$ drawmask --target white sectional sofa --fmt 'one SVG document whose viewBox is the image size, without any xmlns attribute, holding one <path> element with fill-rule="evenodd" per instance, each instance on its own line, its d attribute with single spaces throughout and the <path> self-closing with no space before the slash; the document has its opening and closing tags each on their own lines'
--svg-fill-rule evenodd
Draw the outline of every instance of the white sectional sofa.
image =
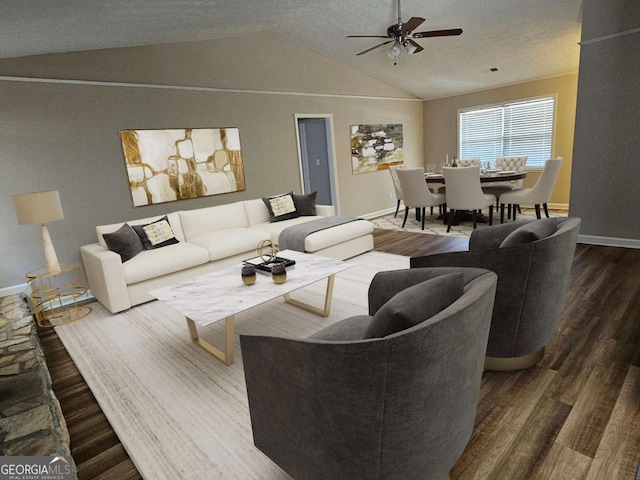
<svg viewBox="0 0 640 480">
<path fill-rule="evenodd" d="M 270 240 L 277 245 L 280 232 L 286 227 L 326 216 L 334 216 L 333 206 L 316 205 L 317 216 L 306 216 L 270 223 L 270 214 L 262 198 L 212 207 L 169 213 L 167 217 L 178 243 L 151 250 L 145 250 L 124 263 L 119 254 L 108 249 L 103 235 L 117 231 L 124 223 L 96 226 L 98 243 L 82 246 L 81 254 L 90 288 L 94 297 L 109 310 L 115 313 L 154 299 L 148 291 L 238 263 L 255 255 L 258 244 L 264 240 Z M 346 259 L 373 249 L 373 223 L 359 219 L 313 233 L 305 238 L 305 252 L 341 259 Z M 148 224 L 164 217 L 160 216 L 127 221 L 130 226 Z"/>
</svg>

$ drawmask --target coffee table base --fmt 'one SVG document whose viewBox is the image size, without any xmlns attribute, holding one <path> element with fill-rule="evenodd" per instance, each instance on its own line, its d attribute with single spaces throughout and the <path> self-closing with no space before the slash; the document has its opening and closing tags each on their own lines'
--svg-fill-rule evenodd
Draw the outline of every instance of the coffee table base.
<svg viewBox="0 0 640 480">
<path fill-rule="evenodd" d="M 204 350 L 222 363 L 227 366 L 231 365 L 234 361 L 234 345 L 235 339 L 234 332 L 235 316 L 230 316 L 225 319 L 225 350 L 223 351 L 201 338 L 198 333 L 197 328 L 197 324 L 189 318 L 185 317 L 192 342 Z M 285 302 L 315 314 L 325 317 L 330 314 L 331 304 L 335 275 L 330 275 L 327 279 L 327 284 L 324 303 L 322 308 L 291 298 L 289 293 L 283 295 Z"/>
<path fill-rule="evenodd" d="M 192 342 L 203 349 L 225 365 L 231 365 L 234 361 L 234 326 L 235 320 L 233 315 L 225 319 L 225 351 L 223 351 L 214 346 L 200 337 L 198 333 L 196 323 L 188 317 L 185 317 Z"/>
<path fill-rule="evenodd" d="M 293 305 L 315 314 L 325 317 L 329 315 L 331 306 L 332 294 L 335 277 L 335 275 L 330 275 L 332 276 L 327 277 L 327 286 L 325 296 L 324 307 L 320 308 L 292 298 L 290 296 L 288 293 L 284 295 L 285 302 Z"/>
</svg>

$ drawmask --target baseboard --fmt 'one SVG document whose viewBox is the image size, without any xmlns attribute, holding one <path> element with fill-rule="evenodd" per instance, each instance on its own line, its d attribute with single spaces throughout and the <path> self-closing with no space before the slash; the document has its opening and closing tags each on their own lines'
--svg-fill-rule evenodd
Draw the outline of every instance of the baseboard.
<svg viewBox="0 0 640 480">
<path fill-rule="evenodd" d="M 370 213 L 361 215 L 359 215 L 360 218 L 369 219 L 375 218 L 387 215 L 393 213 L 396 211 L 395 207 L 391 207 L 391 208 Z M 401 206 L 401 211 L 403 214 L 404 210 L 404 206 Z"/>
<path fill-rule="evenodd" d="M 569 204 L 567 203 L 548 203 L 547 205 L 549 210 L 569 210 Z"/>
<path fill-rule="evenodd" d="M 608 237 L 589 235 L 578 235 L 578 243 L 586 244 L 607 246 L 640 249 L 640 240 L 636 239 L 631 239 Z"/>
<path fill-rule="evenodd" d="M 25 283 L 24 284 L 20 284 L 12 286 L 0 288 L 0 297 L 4 297 L 17 294 L 23 293 L 28 294 L 29 284 Z"/>
</svg>

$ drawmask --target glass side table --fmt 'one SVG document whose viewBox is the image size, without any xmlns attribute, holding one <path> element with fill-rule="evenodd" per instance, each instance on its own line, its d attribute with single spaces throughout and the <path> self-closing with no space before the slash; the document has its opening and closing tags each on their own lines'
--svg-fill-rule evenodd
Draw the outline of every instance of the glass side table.
<svg viewBox="0 0 640 480">
<path fill-rule="evenodd" d="M 78 301 L 88 290 L 81 263 L 60 263 L 60 271 L 50 272 L 45 267 L 26 273 L 26 277 L 31 287 L 30 295 L 37 323 L 41 327 L 53 327 L 67 324 L 82 319 L 91 313 L 91 307 L 79 305 Z"/>
</svg>

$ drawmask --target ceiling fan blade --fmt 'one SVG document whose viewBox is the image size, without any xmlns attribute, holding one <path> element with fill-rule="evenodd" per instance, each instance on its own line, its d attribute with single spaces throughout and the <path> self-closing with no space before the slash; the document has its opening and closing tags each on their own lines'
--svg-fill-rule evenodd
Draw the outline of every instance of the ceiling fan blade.
<svg viewBox="0 0 640 480">
<path fill-rule="evenodd" d="M 391 38 L 387 35 L 347 35 L 346 38 Z"/>
<path fill-rule="evenodd" d="M 414 54 L 418 53 L 424 49 L 422 46 L 413 40 L 412 39 L 408 39 L 407 41 L 416 48 L 412 53 L 413 54 Z"/>
<path fill-rule="evenodd" d="M 403 24 L 402 29 L 402 34 L 406 34 L 413 31 L 414 30 L 421 24 L 425 21 L 425 19 L 420 17 L 411 17 L 407 22 Z"/>
<path fill-rule="evenodd" d="M 463 30 L 459 28 L 456 29 L 438 30 L 412 33 L 414 34 L 410 35 L 414 38 L 439 37 L 437 36 L 451 36 L 463 34 Z"/>
<path fill-rule="evenodd" d="M 356 55 L 362 55 L 380 47 L 392 42 L 394 40 L 390 40 L 386 42 L 384 42 L 382 43 L 370 48 L 360 52 Z"/>
</svg>

